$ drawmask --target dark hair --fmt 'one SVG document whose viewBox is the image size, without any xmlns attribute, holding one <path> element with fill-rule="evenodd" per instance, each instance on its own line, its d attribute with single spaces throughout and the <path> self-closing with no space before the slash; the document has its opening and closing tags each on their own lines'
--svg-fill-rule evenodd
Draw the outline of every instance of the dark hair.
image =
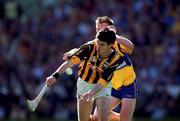
<svg viewBox="0 0 180 121">
<path fill-rule="evenodd" d="M 114 25 L 114 22 L 110 17 L 106 16 L 100 16 L 102 17 L 97 17 L 96 22 L 97 23 L 106 23 L 110 25 Z"/>
<path fill-rule="evenodd" d="M 96 38 L 100 40 L 101 41 L 105 42 L 109 45 L 110 44 L 114 44 L 115 40 L 116 40 L 116 36 L 115 32 L 108 29 L 109 28 L 105 28 L 101 30 L 97 33 Z"/>
</svg>

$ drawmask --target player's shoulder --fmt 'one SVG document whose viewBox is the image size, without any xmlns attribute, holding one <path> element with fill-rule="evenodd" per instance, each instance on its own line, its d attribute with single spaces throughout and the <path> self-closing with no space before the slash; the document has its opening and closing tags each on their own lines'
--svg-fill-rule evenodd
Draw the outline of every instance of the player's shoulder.
<svg viewBox="0 0 180 121">
<path fill-rule="evenodd" d="M 95 43 L 95 41 L 93 40 L 91 41 L 89 41 L 84 44 L 83 44 L 79 47 L 82 49 L 86 49 L 90 50 L 94 47 Z"/>
</svg>

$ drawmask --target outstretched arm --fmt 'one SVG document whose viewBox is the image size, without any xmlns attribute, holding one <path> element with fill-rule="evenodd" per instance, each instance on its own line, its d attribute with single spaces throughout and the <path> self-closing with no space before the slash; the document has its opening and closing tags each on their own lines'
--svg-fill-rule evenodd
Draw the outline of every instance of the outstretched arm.
<svg viewBox="0 0 180 121">
<path fill-rule="evenodd" d="M 67 60 L 69 61 L 66 61 L 62 64 L 61 64 L 57 70 L 50 76 L 46 78 L 46 82 L 45 83 L 49 86 L 50 86 L 55 83 L 58 77 L 65 72 L 67 68 L 70 68 L 74 66 L 71 62 L 72 61 Z"/>
<path fill-rule="evenodd" d="M 69 68 L 70 68 L 74 66 L 70 60 L 67 60 L 69 61 L 65 61 L 62 65 L 61 63 L 61 67 L 60 65 L 59 68 L 54 72 L 57 73 L 60 75 L 64 73 L 68 67 Z"/>
</svg>

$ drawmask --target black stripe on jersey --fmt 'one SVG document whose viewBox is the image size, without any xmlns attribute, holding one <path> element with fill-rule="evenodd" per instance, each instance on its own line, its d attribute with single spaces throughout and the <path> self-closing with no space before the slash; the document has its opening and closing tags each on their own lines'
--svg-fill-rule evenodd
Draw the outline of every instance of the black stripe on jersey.
<svg viewBox="0 0 180 121">
<path fill-rule="evenodd" d="M 113 51 L 109 56 L 108 58 L 112 60 L 113 58 L 117 53 L 114 47 L 113 49 L 112 47 Z"/>
<path fill-rule="evenodd" d="M 96 76 L 94 80 L 93 81 L 94 84 L 97 83 L 100 78 L 100 74 L 99 76 L 98 72 L 96 72 Z"/>
<path fill-rule="evenodd" d="M 113 59 L 116 54 L 117 54 L 116 50 L 112 48 L 114 50 L 112 54 L 110 55 L 109 55 L 108 59 L 103 65 L 103 70 L 107 68 L 108 68 L 108 67 L 110 63 Z M 104 64 L 108 64 L 106 68 L 104 65 Z"/>
<path fill-rule="evenodd" d="M 118 65 L 116 66 L 112 67 L 114 68 L 109 68 L 104 71 L 102 75 L 102 78 L 108 82 L 110 81 L 113 75 L 113 73 L 116 69 Z"/>
<path fill-rule="evenodd" d="M 102 60 L 102 58 L 98 58 L 96 64 L 96 65 L 98 68 Z"/>
<path fill-rule="evenodd" d="M 88 60 L 90 59 L 90 54 L 89 55 L 89 56 L 85 58 L 87 59 L 83 60 L 85 61 L 84 65 L 81 67 L 83 68 L 80 73 L 79 77 L 83 78 L 82 77 L 82 76 L 85 72 L 85 68 L 86 70 Z M 92 52 L 94 48 L 94 44 L 89 45 L 90 47 L 89 53 L 92 53 L 90 52 Z"/>
<path fill-rule="evenodd" d="M 86 76 L 85 81 L 89 81 L 89 80 L 92 75 L 93 71 L 90 67 Z M 95 56 L 96 58 L 97 51 L 95 51 L 92 57 Z M 89 62 L 94 66 L 95 64 L 95 62 Z"/>
<path fill-rule="evenodd" d="M 110 82 L 114 74 L 115 73 L 112 74 L 108 77 L 107 82 Z"/>
<path fill-rule="evenodd" d="M 96 49 L 92 57 L 95 56 L 97 60 L 97 52 Z M 95 63 L 96 62 L 91 60 L 91 64 L 94 65 Z"/>
</svg>

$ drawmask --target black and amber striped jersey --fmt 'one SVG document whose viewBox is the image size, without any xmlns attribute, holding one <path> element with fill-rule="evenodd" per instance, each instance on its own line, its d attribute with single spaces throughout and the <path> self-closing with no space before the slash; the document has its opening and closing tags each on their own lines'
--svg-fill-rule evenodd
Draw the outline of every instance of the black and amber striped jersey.
<svg viewBox="0 0 180 121">
<path fill-rule="evenodd" d="M 97 50 L 97 46 L 95 40 L 93 41 L 91 41 L 83 45 L 79 51 L 70 58 L 70 61 L 74 64 L 79 64 L 78 75 L 83 80 L 89 83 L 100 83 L 105 86 L 106 86 L 109 81 L 111 80 L 114 75 L 114 72 L 119 69 L 120 69 L 125 66 L 129 65 L 130 66 L 132 65 L 130 61 L 126 55 L 115 50 L 115 48 L 111 48 L 113 49 L 113 52 L 106 58 L 102 58 L 98 55 Z"/>
</svg>

